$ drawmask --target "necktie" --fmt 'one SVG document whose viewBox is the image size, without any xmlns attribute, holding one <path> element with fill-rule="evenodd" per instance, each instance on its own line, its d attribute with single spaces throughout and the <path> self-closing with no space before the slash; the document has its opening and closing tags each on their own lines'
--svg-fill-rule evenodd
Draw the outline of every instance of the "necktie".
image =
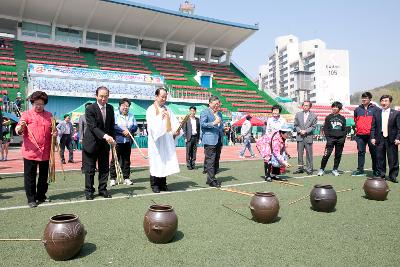
<svg viewBox="0 0 400 267">
<path fill-rule="evenodd" d="M 308 113 L 304 113 L 304 123 L 305 125 L 308 119 L 309 113 L 307 112 Z"/>
<path fill-rule="evenodd" d="M 101 109 L 101 111 L 103 119 L 103 123 L 105 124 L 106 118 L 106 108 L 104 105 Z"/>
<path fill-rule="evenodd" d="M 384 137 L 388 137 L 388 122 L 389 116 L 387 112 L 382 112 L 383 116 L 382 117 L 382 133 Z"/>
</svg>

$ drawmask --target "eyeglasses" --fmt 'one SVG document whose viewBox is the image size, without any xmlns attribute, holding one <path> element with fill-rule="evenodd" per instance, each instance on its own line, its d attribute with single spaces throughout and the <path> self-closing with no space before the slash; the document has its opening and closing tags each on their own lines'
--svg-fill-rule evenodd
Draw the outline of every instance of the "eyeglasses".
<svg viewBox="0 0 400 267">
<path fill-rule="evenodd" d="M 33 106 L 40 107 L 46 106 L 44 105 L 46 104 L 33 103 Z"/>
</svg>

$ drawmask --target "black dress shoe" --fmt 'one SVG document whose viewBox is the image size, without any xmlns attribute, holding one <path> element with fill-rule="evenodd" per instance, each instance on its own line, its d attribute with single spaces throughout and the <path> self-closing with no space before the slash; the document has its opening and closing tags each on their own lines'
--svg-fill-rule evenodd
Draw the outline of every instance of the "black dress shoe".
<svg viewBox="0 0 400 267">
<path fill-rule="evenodd" d="M 299 169 L 295 171 L 294 170 L 293 174 L 300 174 L 304 173 L 304 170 L 303 169 Z"/>
<path fill-rule="evenodd" d="M 93 200 L 94 199 L 94 195 L 92 194 L 88 195 L 86 195 L 86 200 Z"/>
<path fill-rule="evenodd" d="M 62 164 L 66 164 L 66 162 L 63 158 L 61 161 Z"/>
<path fill-rule="evenodd" d="M 102 196 L 104 198 L 112 198 L 112 195 L 107 191 L 99 193 L 99 196 Z"/>
<path fill-rule="evenodd" d="M 37 200 L 37 204 L 48 203 L 50 203 L 52 201 L 48 198 L 43 199 Z"/>
<path fill-rule="evenodd" d="M 160 186 L 159 189 L 161 191 L 168 191 L 168 189 L 167 185 L 163 185 L 165 186 Z"/>
<path fill-rule="evenodd" d="M 394 183 L 398 183 L 398 181 L 395 177 L 394 179 L 389 180 Z"/>
<path fill-rule="evenodd" d="M 208 172 L 205 170 L 204 169 L 202 173 L 205 174 Z"/>
<path fill-rule="evenodd" d="M 152 189 L 153 192 L 156 193 L 160 193 L 160 188 L 157 186 L 153 186 Z"/>
<path fill-rule="evenodd" d="M 68 160 L 68 163 L 76 163 L 72 160 Z"/>
<path fill-rule="evenodd" d="M 213 180 L 209 185 L 210 187 L 214 187 L 218 188 L 222 186 L 221 185 L 217 180 Z"/>
<path fill-rule="evenodd" d="M 36 208 L 38 206 L 36 202 L 29 202 L 28 204 L 29 208 Z"/>
</svg>

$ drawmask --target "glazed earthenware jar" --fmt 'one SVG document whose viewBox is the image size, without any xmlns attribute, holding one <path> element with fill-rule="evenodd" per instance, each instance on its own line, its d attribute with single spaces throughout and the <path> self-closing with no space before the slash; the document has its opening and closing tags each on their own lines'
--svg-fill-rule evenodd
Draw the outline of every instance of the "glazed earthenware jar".
<svg viewBox="0 0 400 267">
<path fill-rule="evenodd" d="M 144 231 L 149 240 L 154 243 L 167 243 L 171 241 L 174 237 L 176 233 L 178 225 L 178 219 L 176 214 L 172 206 L 168 205 L 153 205 L 149 207 L 149 208 L 144 217 L 143 228 L 144 226 Z"/>
<path fill-rule="evenodd" d="M 329 212 L 333 211 L 336 205 L 337 201 L 337 196 L 335 191 L 332 186 L 333 185 L 315 185 L 310 194 L 310 199 L 312 207 L 314 210 L 324 212 Z"/>
<path fill-rule="evenodd" d="M 365 182 L 363 187 L 365 194 L 368 199 L 375 200 L 383 201 L 387 199 L 386 198 L 389 192 L 390 191 L 387 183 L 384 179 L 380 178 L 367 178 Z"/>
<path fill-rule="evenodd" d="M 51 217 L 48 223 L 45 228 L 44 233 L 43 239 L 42 241 L 45 247 L 47 252 L 51 258 L 57 261 L 67 260 L 75 256 L 80 250 L 84 243 L 86 232 L 83 225 L 80 221 L 78 216 L 73 214 L 62 214 Z"/>
<path fill-rule="evenodd" d="M 273 192 L 256 192 L 254 196 L 251 199 L 250 208 L 253 218 L 256 222 L 263 223 L 270 223 L 276 220 L 277 216 L 279 212 L 279 202 L 277 198 Z"/>
</svg>

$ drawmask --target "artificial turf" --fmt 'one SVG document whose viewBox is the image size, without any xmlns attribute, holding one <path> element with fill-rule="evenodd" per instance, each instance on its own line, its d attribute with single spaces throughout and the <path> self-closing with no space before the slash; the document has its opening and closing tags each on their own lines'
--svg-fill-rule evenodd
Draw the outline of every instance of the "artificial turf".
<svg viewBox="0 0 400 267">
<path fill-rule="evenodd" d="M 20 208 L 7 210 L 3 208 L 27 205 L 21 176 L 3 177 L 0 181 L 0 238 L 41 238 L 49 218 L 60 213 L 76 213 L 88 232 L 82 250 L 78 256 L 66 262 L 58 262 L 57 265 L 82 266 L 170 266 L 174 265 L 197 266 L 255 266 L 267 264 L 274 266 L 288 265 L 293 266 L 398 266 L 400 259 L 398 249 L 400 237 L 399 215 L 400 209 L 399 185 L 389 183 L 391 191 L 386 201 L 365 200 L 362 186 L 366 177 L 353 177 L 347 172 L 338 177 L 327 174 L 322 177 L 315 176 L 289 180 L 304 186 L 288 186 L 277 183 L 262 182 L 260 177 L 263 173 L 262 161 L 221 162 L 221 172 L 216 176 L 225 185 L 236 184 L 235 189 L 249 192 L 270 191 L 275 192 L 280 202 L 279 220 L 271 224 L 260 224 L 252 221 L 249 207 L 250 197 L 207 187 L 201 167 L 192 172 L 181 166 L 181 173 L 168 177 L 169 188 L 172 193 L 162 194 L 150 194 L 147 169 L 133 169 L 134 186 L 119 185 L 110 189 L 114 199 L 106 200 L 96 197 L 95 201 L 73 202 L 77 200 L 84 200 L 83 187 L 84 182 L 83 175 L 78 172 L 68 172 L 65 182 L 60 174 L 56 183 L 50 185 L 48 195 L 52 200 L 51 204 L 71 202 L 63 205 L 41 206 L 35 209 Z M 148 241 L 143 230 L 143 216 L 153 202 L 173 205 L 179 221 L 178 231 L 174 240 L 167 244 L 153 244 Z M 53 266 L 56 262 L 50 259 L 40 241 L 14 242 L 6 241 L 0 243 L 0 266 Z M 351 188 L 355 190 L 339 193 L 336 211 L 329 213 L 321 213 L 311 210 L 308 198 L 291 205 L 288 203 L 308 194 L 314 184 L 332 184 L 337 191 Z M 340 170 L 352 170 L 356 163 L 356 155 L 344 155 Z M 315 157 L 315 167 L 318 167 L 320 158 Z M 294 176 L 289 173 L 288 177 L 301 177 L 301 175 Z M 366 165 L 370 166 L 368 159 Z"/>
</svg>

